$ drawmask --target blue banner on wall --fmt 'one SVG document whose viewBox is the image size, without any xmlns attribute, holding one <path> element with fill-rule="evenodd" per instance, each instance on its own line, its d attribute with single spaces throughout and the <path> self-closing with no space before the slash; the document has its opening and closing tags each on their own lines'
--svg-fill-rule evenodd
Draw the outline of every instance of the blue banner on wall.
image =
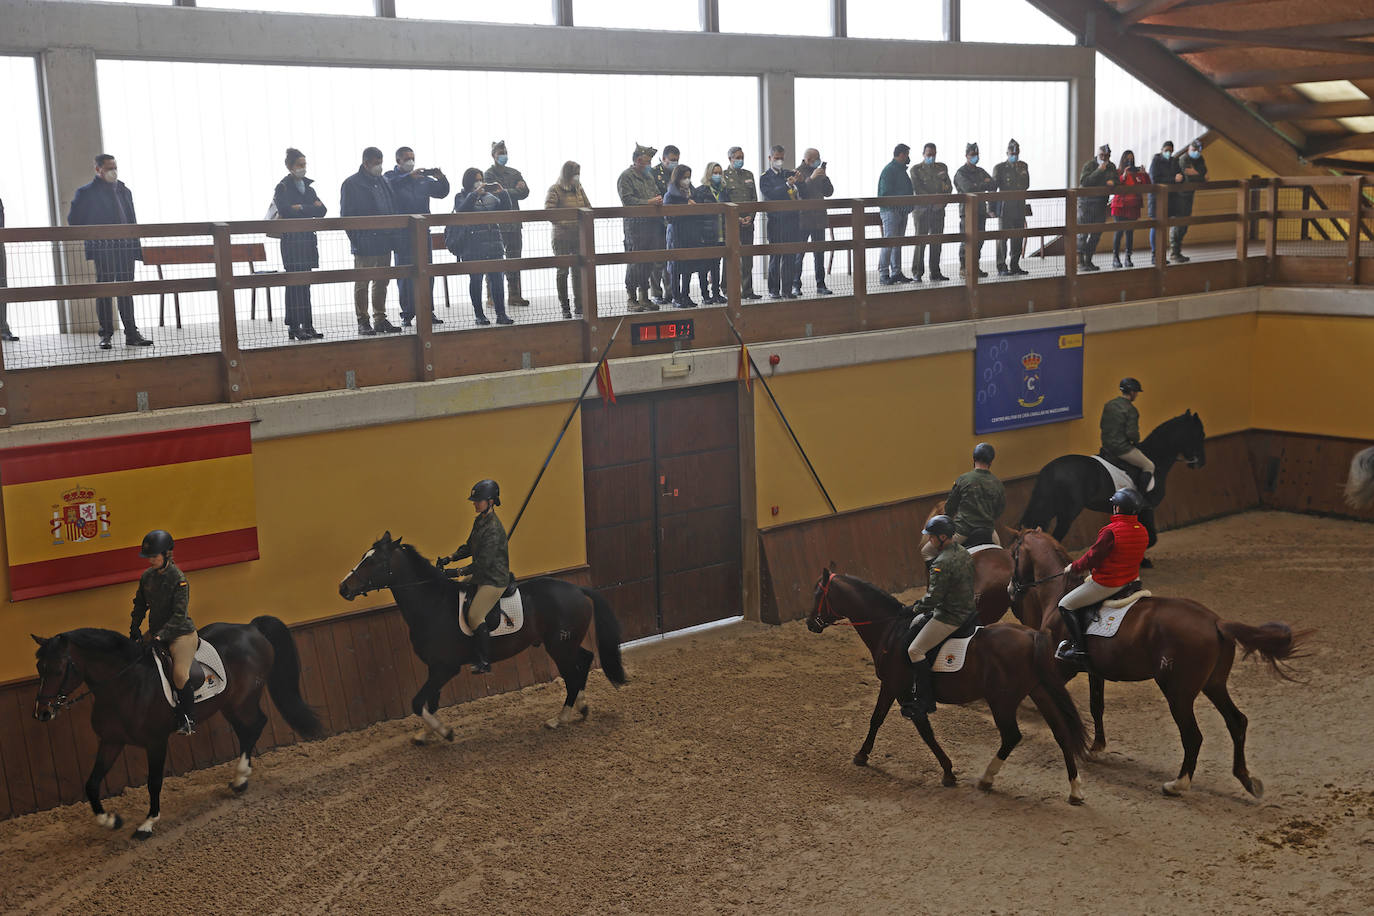
<svg viewBox="0 0 1374 916">
<path fill-rule="evenodd" d="M 1084 324 L 998 334 L 978 335 L 975 360 L 975 435 L 1081 418 L 1082 408 Z"/>
</svg>

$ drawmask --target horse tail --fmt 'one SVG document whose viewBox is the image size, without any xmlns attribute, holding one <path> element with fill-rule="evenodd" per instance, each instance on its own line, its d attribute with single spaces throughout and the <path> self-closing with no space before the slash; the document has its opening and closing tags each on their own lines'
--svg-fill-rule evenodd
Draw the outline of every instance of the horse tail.
<svg viewBox="0 0 1374 916">
<path fill-rule="evenodd" d="M 1345 498 L 1348 505 L 1353 508 L 1359 510 L 1374 506 L 1374 447 L 1369 447 L 1356 454 L 1352 459 L 1348 478 L 1345 487 Z"/>
<path fill-rule="evenodd" d="M 1051 490 L 1052 486 L 1047 464 L 1037 476 L 1031 495 L 1018 526 L 1021 529 L 1045 528 L 1055 515 Z"/>
<path fill-rule="evenodd" d="M 285 624 L 274 616 L 264 615 L 253 619 L 250 624 L 271 642 L 274 652 L 274 660 L 268 678 L 268 689 L 274 703 L 286 721 L 297 733 L 306 738 L 319 737 L 323 732 L 322 723 L 315 711 L 304 701 L 299 689 L 300 659 L 293 637 Z"/>
<path fill-rule="evenodd" d="M 627 684 L 628 679 L 623 666 L 620 645 L 622 632 L 620 623 L 605 598 L 598 591 L 582 586 L 581 591 L 593 602 L 597 647 L 603 671 L 610 682 L 617 687 Z"/>
<path fill-rule="evenodd" d="M 1032 643 L 1032 662 L 1038 682 L 1053 703 L 1052 711 L 1058 714 L 1064 728 L 1067 748 L 1076 758 L 1086 760 L 1089 752 L 1089 738 L 1081 716 L 1053 660 L 1053 648 L 1048 636 L 1043 631 L 1034 631 Z"/>
<path fill-rule="evenodd" d="M 1290 666 L 1282 663 L 1305 656 L 1297 651 L 1315 630 L 1311 629 L 1295 631 L 1286 623 L 1270 622 L 1257 627 L 1235 621 L 1219 621 L 1216 627 L 1222 638 L 1239 644 L 1243 650 L 1243 659 L 1257 653 L 1270 668 L 1273 674 L 1285 680 L 1296 681 Z"/>
</svg>

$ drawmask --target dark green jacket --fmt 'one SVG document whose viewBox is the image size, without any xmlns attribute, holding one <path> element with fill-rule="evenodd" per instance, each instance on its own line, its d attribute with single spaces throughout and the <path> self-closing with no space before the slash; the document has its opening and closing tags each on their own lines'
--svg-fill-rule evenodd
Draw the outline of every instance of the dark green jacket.
<svg viewBox="0 0 1374 916">
<path fill-rule="evenodd" d="M 471 557 L 472 561 L 470 565 L 459 570 L 458 576 L 472 576 L 472 583 L 479 586 L 485 585 L 496 586 L 504 589 L 509 583 L 510 576 L 507 535 L 501 522 L 492 509 L 476 517 L 467 542 L 455 555 Z"/>
<path fill-rule="evenodd" d="M 1121 455 L 1139 444 L 1138 411 L 1130 400 L 1123 396 L 1119 396 L 1106 403 L 1101 416 L 1100 425 L 1102 447 L 1113 455 Z"/>
<path fill-rule="evenodd" d="M 189 586 L 183 573 L 169 560 L 162 570 L 151 568 L 143 571 L 133 602 L 131 633 L 140 627 L 146 614 L 148 621 L 148 631 L 162 641 L 170 641 L 180 636 L 195 632 L 196 628 L 188 613 L 189 599 Z"/>
<path fill-rule="evenodd" d="M 975 613 L 974 582 L 974 571 L 972 557 L 962 546 L 951 543 L 933 561 L 927 593 L 915 606 L 916 612 L 933 611 L 934 620 L 950 625 L 961 625 Z"/>
<path fill-rule="evenodd" d="M 997 520 L 1005 509 L 1005 496 L 1003 484 L 989 470 L 974 468 L 957 478 L 946 501 L 945 513 L 954 518 L 956 533 L 965 536 L 978 529 L 993 529 Z"/>
<path fill-rule="evenodd" d="M 877 189 L 877 196 L 881 197 L 892 196 L 906 196 L 914 193 L 912 182 L 907 172 L 907 167 L 894 158 L 886 164 L 880 174 Z M 883 207 L 883 209 L 909 213 L 912 208 L 908 206 L 898 206 L 894 207 Z"/>
<path fill-rule="evenodd" d="M 927 164 L 922 160 L 910 168 L 909 175 L 916 195 L 949 194 L 953 192 L 953 187 L 946 164 L 938 162 Z M 938 205 L 942 210 L 945 205 Z"/>
</svg>

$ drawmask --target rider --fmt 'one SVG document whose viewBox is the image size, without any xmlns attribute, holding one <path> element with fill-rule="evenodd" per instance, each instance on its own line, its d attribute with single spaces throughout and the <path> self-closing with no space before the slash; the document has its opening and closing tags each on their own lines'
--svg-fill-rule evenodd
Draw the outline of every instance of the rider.
<svg viewBox="0 0 1374 916">
<path fill-rule="evenodd" d="M 1001 545 L 995 529 L 996 520 L 1005 509 L 1005 493 L 1001 481 L 991 473 L 990 467 L 995 457 L 995 450 L 990 443 L 979 443 L 973 451 L 974 468 L 957 478 L 945 503 L 945 513 L 953 517 L 955 529 L 954 542 L 967 547 L 989 544 Z M 922 548 L 921 552 L 929 569 L 939 549 L 932 538 Z"/>
<path fill-rule="evenodd" d="M 150 568 L 142 573 L 133 602 L 130 638 L 136 641 L 141 637 L 140 629 L 145 613 L 148 617 L 149 637 L 163 641 L 172 660 L 172 679 L 177 695 L 177 713 L 182 718 L 177 731 L 184 735 L 194 734 L 194 688 L 188 684 L 191 666 L 199 643 L 196 627 L 188 613 L 189 589 L 186 577 L 172 561 L 174 542 L 170 533 L 160 528 L 148 533 L 142 540 L 140 556 L 148 560 Z"/>
<path fill-rule="evenodd" d="M 1125 586 L 1139 578 L 1140 565 L 1148 546 L 1149 533 L 1136 517 L 1144 504 L 1136 490 L 1129 488 L 1116 490 L 1110 501 L 1114 511 L 1110 522 L 1100 530 L 1097 540 L 1085 554 L 1065 567 L 1065 575 L 1092 572 L 1092 577 L 1061 598 L 1058 607 L 1070 638 L 1060 643 L 1055 658 L 1086 668 L 1088 661 L 1084 638 L 1084 624 L 1077 614 L 1077 610 L 1105 600 Z"/>
<path fill-rule="evenodd" d="M 450 556 L 438 559 L 441 566 L 454 560 L 471 558 L 471 564 L 454 572 L 455 577 L 470 576 L 476 591 L 466 610 L 467 621 L 473 632 L 476 658 L 472 668 L 473 673 L 481 674 L 490 672 L 489 650 L 491 634 L 485 619 L 510 583 L 507 534 L 493 508 L 501 504 L 498 483 L 491 479 L 483 479 L 474 484 L 468 498 L 473 504 L 476 516 L 468 541 Z"/>
<path fill-rule="evenodd" d="M 936 710 L 931 668 L 926 656 L 928 652 L 961 626 L 976 613 L 974 594 L 974 571 L 971 556 L 956 540 L 955 523 L 946 515 L 937 515 L 930 518 L 924 529 L 938 552 L 930 568 L 929 584 L 926 594 L 915 606 L 917 613 L 929 611 L 933 614 L 916 634 L 908 648 L 908 654 L 914 666 L 912 700 L 902 703 L 902 714 L 916 722 Z"/>
<path fill-rule="evenodd" d="M 1120 395 L 1104 405 L 1100 421 L 1101 441 L 1104 452 L 1144 471 L 1143 492 L 1150 492 L 1154 486 L 1154 463 L 1139 450 L 1139 413 L 1133 403 L 1143 390 L 1140 382 L 1133 377 L 1124 377 L 1119 384 Z"/>
</svg>

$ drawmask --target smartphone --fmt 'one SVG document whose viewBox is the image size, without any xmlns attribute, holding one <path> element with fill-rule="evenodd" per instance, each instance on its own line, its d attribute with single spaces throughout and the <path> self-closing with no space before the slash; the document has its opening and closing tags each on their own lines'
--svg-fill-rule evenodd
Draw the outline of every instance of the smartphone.
<svg viewBox="0 0 1374 916">
<path fill-rule="evenodd" d="M 820 163 L 820 169 L 824 170 L 826 169 L 828 164 L 825 160 Z"/>
<path fill-rule="evenodd" d="M 498 188 L 498 183 L 493 183 L 489 182 L 483 184 L 484 190 L 494 190 Z"/>
</svg>

